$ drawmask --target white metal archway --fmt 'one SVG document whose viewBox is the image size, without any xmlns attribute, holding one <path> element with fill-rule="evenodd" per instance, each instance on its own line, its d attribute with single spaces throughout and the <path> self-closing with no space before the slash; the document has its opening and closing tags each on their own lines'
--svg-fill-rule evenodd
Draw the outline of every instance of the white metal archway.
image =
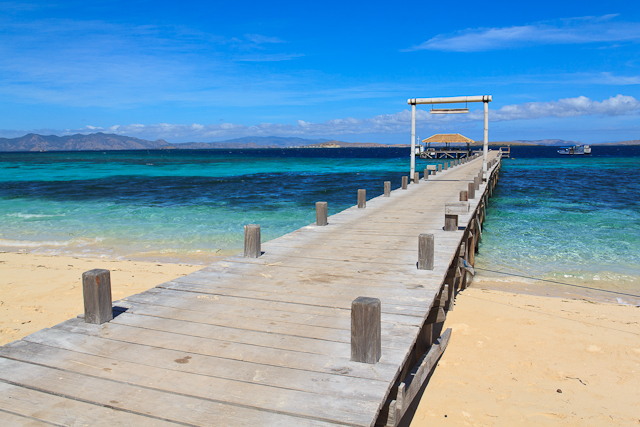
<svg viewBox="0 0 640 427">
<path fill-rule="evenodd" d="M 492 95 L 484 95 L 480 96 L 467 96 L 451 97 L 429 98 L 415 98 L 406 100 L 412 108 L 411 139 L 411 150 L 410 179 L 413 179 L 415 171 L 415 116 L 417 104 L 449 104 L 458 103 L 483 102 L 484 106 L 484 133 L 483 156 L 483 173 L 486 180 L 488 148 L 488 103 L 492 101 Z M 442 114 L 461 113 L 468 113 L 468 109 L 447 109 L 439 110 L 436 112 Z"/>
</svg>

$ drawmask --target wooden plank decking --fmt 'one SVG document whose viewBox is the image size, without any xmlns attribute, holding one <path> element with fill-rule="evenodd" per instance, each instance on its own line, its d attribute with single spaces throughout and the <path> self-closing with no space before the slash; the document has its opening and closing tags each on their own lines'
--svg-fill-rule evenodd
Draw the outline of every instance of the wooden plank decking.
<svg viewBox="0 0 640 427">
<path fill-rule="evenodd" d="M 77 317 L 0 348 L 0 425 L 99 425 L 298 426 L 371 426 L 388 407 L 402 379 L 415 362 L 411 353 L 433 303 L 441 291 L 451 265 L 457 264 L 460 246 L 489 182 L 484 183 L 471 202 L 471 214 L 461 218 L 459 231 L 444 231 L 444 203 L 455 201 L 481 169 L 481 157 L 391 193 L 368 201 L 365 210 L 354 207 L 329 217 L 327 227 L 308 226 L 262 245 L 263 255 L 256 259 L 232 256 L 199 271 L 114 303 L 118 316 L 103 325 L 88 324 Z M 350 303 L 359 296 L 378 298 L 382 303 L 382 359 L 376 364 L 350 362 Z M 435 270 L 416 269 L 418 234 L 431 232 L 435 237 Z M 491 151 L 490 160 L 499 155 Z"/>
</svg>

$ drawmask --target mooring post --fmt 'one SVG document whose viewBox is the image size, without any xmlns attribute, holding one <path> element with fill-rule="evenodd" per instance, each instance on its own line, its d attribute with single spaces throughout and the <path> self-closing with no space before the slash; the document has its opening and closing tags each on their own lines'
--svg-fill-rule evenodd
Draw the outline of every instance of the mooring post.
<svg viewBox="0 0 640 427">
<path fill-rule="evenodd" d="M 379 299 L 367 297 L 359 297 L 352 301 L 351 310 L 351 361 L 364 363 L 375 364 L 380 360 L 381 354 L 381 303 Z"/>
<path fill-rule="evenodd" d="M 257 258 L 261 256 L 261 236 L 260 225 L 254 224 L 244 225 L 245 236 L 244 237 L 244 257 L 253 258 Z"/>
<path fill-rule="evenodd" d="M 414 175 L 414 183 L 417 184 L 418 184 L 420 179 L 419 176 L 420 175 L 419 172 L 415 172 Z"/>
<path fill-rule="evenodd" d="M 366 189 L 358 189 L 357 194 L 357 207 L 361 209 L 366 207 Z"/>
<path fill-rule="evenodd" d="M 389 181 L 385 181 L 384 184 L 384 197 L 390 197 L 391 187 L 391 182 Z"/>
<path fill-rule="evenodd" d="M 429 171 L 428 168 L 425 168 L 424 171 L 424 180 L 428 180 L 429 175 Z"/>
<path fill-rule="evenodd" d="M 408 186 L 408 177 L 406 176 L 402 176 L 402 187 L 400 187 L 404 190 L 406 190 Z"/>
<path fill-rule="evenodd" d="M 418 269 L 423 270 L 434 270 L 434 234 L 420 234 L 418 244 Z"/>
<path fill-rule="evenodd" d="M 326 226 L 327 224 L 328 208 L 328 203 L 326 202 L 316 202 L 316 225 L 319 226 Z"/>
<path fill-rule="evenodd" d="M 468 195 L 467 197 L 468 192 L 466 191 L 460 191 L 459 201 L 467 201 L 468 199 Z"/>
<path fill-rule="evenodd" d="M 439 164 L 437 165 L 438 169 L 437 168 L 438 172 L 442 172 L 443 168 L 442 170 L 443 165 L 441 164 Z"/>
<path fill-rule="evenodd" d="M 481 178 L 477 177 L 474 177 L 474 188 L 475 190 L 479 190 L 480 186 Z"/>
<path fill-rule="evenodd" d="M 445 223 L 444 230 L 447 231 L 456 231 L 458 228 L 458 215 L 449 214 L 445 214 Z"/>
<path fill-rule="evenodd" d="M 448 162 L 445 162 L 443 165 L 443 169 L 446 170 L 448 169 Z"/>
<path fill-rule="evenodd" d="M 468 192 L 467 190 L 468 196 L 468 200 L 471 200 L 475 198 L 475 183 L 470 183 L 472 182 L 468 183 Z"/>
<path fill-rule="evenodd" d="M 98 324 L 102 324 L 113 319 L 112 298 L 110 276 L 110 271 L 105 269 L 93 269 L 82 273 L 84 308 L 84 317 L 85 323 Z"/>
</svg>

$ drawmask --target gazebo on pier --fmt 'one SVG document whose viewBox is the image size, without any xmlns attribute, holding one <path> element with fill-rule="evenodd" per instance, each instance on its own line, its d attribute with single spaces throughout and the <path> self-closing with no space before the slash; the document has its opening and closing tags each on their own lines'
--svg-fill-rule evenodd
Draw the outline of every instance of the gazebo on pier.
<svg viewBox="0 0 640 427">
<path fill-rule="evenodd" d="M 470 144 L 474 142 L 473 140 L 457 133 L 455 134 L 436 134 L 421 141 L 426 146 L 420 148 L 420 158 L 433 159 L 445 159 L 449 158 L 454 159 L 470 157 L 471 153 Z M 451 144 L 466 144 L 466 147 L 452 147 Z M 444 147 L 432 147 L 431 144 L 444 144 Z"/>
</svg>

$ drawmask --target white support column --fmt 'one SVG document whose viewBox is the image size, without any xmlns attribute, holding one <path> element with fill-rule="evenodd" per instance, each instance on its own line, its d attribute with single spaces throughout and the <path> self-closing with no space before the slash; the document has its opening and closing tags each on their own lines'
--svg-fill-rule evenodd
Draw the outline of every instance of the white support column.
<svg viewBox="0 0 640 427">
<path fill-rule="evenodd" d="M 488 100 L 483 100 L 484 108 L 484 133 L 483 156 L 483 178 L 488 180 L 487 170 L 488 170 L 487 166 L 488 154 Z"/>
<path fill-rule="evenodd" d="M 410 172 L 410 176 L 409 174 L 410 179 L 413 179 L 415 171 L 415 125 L 416 105 L 414 104 L 411 105 L 412 109 L 411 134 L 411 151 Z"/>
</svg>

